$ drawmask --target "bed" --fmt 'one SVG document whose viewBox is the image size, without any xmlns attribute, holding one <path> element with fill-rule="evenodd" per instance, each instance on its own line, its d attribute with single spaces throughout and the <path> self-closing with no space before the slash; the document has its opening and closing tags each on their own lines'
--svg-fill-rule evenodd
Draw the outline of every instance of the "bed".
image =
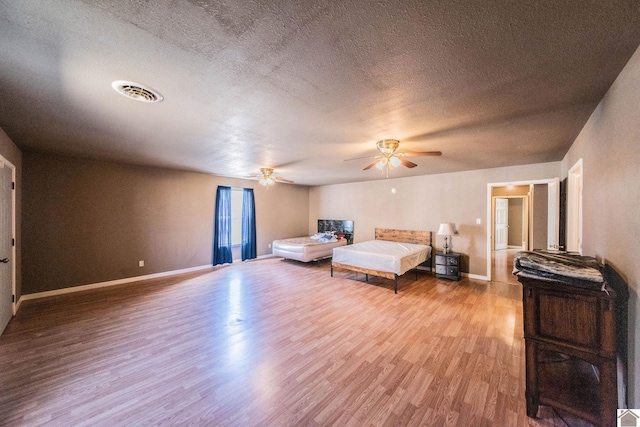
<svg viewBox="0 0 640 427">
<path fill-rule="evenodd" d="M 318 220 L 318 231 L 315 235 L 276 240 L 272 244 L 272 255 L 279 256 L 288 259 L 304 262 L 317 261 L 322 259 L 331 257 L 334 248 L 344 246 L 353 242 L 353 221 L 345 220 L 324 220 Z"/>
<path fill-rule="evenodd" d="M 364 273 L 367 281 L 369 274 L 394 280 L 394 293 L 397 293 L 397 278 L 413 268 L 417 276 L 417 267 L 427 261 L 431 272 L 432 232 L 426 231 L 399 230 L 375 228 L 375 240 L 358 243 L 344 247 L 334 249 L 331 267 L 331 277 L 333 277 L 334 267 Z"/>
</svg>

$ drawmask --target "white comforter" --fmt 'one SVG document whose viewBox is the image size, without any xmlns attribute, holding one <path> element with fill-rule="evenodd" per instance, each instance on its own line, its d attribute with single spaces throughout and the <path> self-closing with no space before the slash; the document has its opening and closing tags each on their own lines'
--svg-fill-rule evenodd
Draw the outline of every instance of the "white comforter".
<svg viewBox="0 0 640 427">
<path fill-rule="evenodd" d="M 431 247 L 426 245 L 395 242 L 380 240 L 372 240 L 333 249 L 333 257 L 331 261 L 347 265 L 386 272 L 394 273 L 399 276 L 423 262 L 430 256 Z"/>
</svg>

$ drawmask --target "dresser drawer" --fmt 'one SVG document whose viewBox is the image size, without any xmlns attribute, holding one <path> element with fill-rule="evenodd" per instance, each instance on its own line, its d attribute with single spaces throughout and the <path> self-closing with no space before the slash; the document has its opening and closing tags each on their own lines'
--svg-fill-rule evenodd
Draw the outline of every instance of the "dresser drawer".
<svg viewBox="0 0 640 427">
<path fill-rule="evenodd" d="M 436 265 L 445 265 L 458 266 L 459 262 L 459 258 L 456 256 L 436 255 Z"/>
<path fill-rule="evenodd" d="M 459 267 L 455 266 L 436 265 L 436 274 L 455 275 L 459 274 L 458 273 L 458 268 Z"/>
</svg>

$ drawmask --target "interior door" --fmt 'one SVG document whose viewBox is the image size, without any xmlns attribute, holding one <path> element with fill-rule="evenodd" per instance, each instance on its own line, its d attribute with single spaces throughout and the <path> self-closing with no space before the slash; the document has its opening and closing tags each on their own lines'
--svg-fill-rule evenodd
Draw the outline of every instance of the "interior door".
<svg viewBox="0 0 640 427">
<path fill-rule="evenodd" d="M 13 265 L 14 263 L 12 250 L 13 226 L 12 169 L 0 160 L 0 334 L 3 332 L 13 314 Z"/>
<path fill-rule="evenodd" d="M 497 250 L 506 249 L 508 245 L 508 199 L 504 198 L 495 198 L 495 222 L 494 226 L 495 234 L 495 244 L 494 249 Z"/>
</svg>

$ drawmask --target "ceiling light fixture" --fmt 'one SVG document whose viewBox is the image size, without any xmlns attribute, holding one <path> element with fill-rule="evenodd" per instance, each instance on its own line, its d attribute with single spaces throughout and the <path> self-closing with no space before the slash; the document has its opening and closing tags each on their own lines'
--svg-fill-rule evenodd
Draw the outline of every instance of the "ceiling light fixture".
<svg viewBox="0 0 640 427">
<path fill-rule="evenodd" d="M 294 182 L 284 178 L 273 174 L 274 170 L 273 168 L 260 168 L 260 173 L 246 176 L 244 178 L 257 179 L 259 184 L 265 186 L 267 190 L 277 182 L 292 183 Z"/>
<path fill-rule="evenodd" d="M 129 81 L 119 80 L 112 82 L 111 86 L 119 93 L 131 99 L 138 101 L 151 103 L 154 102 L 161 102 L 164 98 L 160 93 L 147 86 Z"/>
<path fill-rule="evenodd" d="M 273 176 L 272 177 L 273 169 L 271 168 L 261 168 L 260 170 L 262 174 L 258 181 L 261 185 L 265 186 L 267 189 L 271 186 L 275 184 L 275 180 Z"/>
<path fill-rule="evenodd" d="M 387 172 L 386 173 L 387 178 L 389 170 L 399 166 L 403 163 L 398 156 L 393 153 L 398 146 L 399 142 L 398 140 L 387 139 L 387 140 L 378 141 L 377 146 L 378 150 L 382 153 L 382 157 L 375 163 L 375 167 L 383 173 Z"/>
</svg>

